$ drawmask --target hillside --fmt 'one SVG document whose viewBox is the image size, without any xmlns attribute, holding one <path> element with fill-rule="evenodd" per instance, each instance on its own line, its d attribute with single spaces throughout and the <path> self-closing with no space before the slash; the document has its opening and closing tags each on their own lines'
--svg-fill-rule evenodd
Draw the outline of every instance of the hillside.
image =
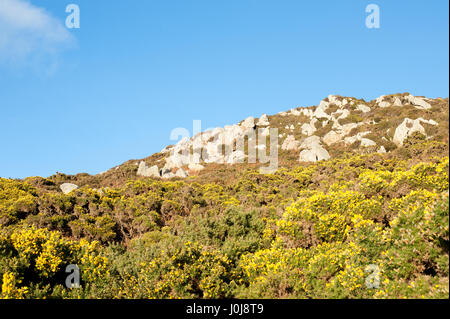
<svg viewBox="0 0 450 319">
<path fill-rule="evenodd" d="M 274 115 L 263 115 L 183 139 L 144 159 L 130 160 L 101 174 L 54 175 L 49 177 L 30 177 L 23 180 L 0 179 L 0 263 L 1 297 L 8 298 L 381 298 L 449 298 L 449 220 L 448 213 L 449 99 L 419 97 L 403 93 L 383 96 L 371 101 L 342 96 L 330 95 L 315 106 L 294 108 Z M 65 266 L 76 263 L 81 271 L 81 289 L 64 288 Z M 261 161 L 271 153 L 277 162 Z"/>
</svg>

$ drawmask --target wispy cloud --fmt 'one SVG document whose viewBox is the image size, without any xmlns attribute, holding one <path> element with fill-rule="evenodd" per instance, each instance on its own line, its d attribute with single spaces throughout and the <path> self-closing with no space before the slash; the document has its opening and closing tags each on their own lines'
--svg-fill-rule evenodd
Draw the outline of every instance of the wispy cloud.
<svg viewBox="0 0 450 319">
<path fill-rule="evenodd" d="M 31 66 L 36 63 L 45 63 L 48 67 L 53 68 L 60 52 L 74 44 L 74 39 L 70 32 L 66 29 L 62 23 L 43 8 L 36 6 L 25 0 L 0 0 L 0 64 L 24 65 Z"/>
</svg>

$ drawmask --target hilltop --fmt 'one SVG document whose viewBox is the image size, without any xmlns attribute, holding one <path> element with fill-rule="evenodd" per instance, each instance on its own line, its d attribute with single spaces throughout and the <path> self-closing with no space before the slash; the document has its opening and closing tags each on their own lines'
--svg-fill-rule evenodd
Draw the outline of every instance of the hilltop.
<svg viewBox="0 0 450 319">
<path fill-rule="evenodd" d="M 177 144 L 168 146 L 161 151 L 143 159 L 130 160 L 103 173 L 93 176 L 79 174 L 75 176 L 55 175 L 48 178 L 58 183 L 67 182 L 82 186 L 87 184 L 96 187 L 121 186 L 129 180 L 148 177 L 167 179 L 191 177 L 209 181 L 209 175 L 218 168 L 229 169 L 230 173 L 243 167 L 265 167 L 269 164 L 260 163 L 259 156 L 254 165 L 248 161 L 249 150 L 248 143 L 249 132 L 253 131 L 258 136 L 253 145 L 258 153 L 261 150 L 270 155 L 269 129 L 277 129 L 277 158 L 279 167 L 292 167 L 318 161 L 335 158 L 345 152 L 358 154 L 387 153 L 389 158 L 405 152 L 402 144 L 410 137 L 414 136 L 430 141 L 438 141 L 448 145 L 449 113 L 448 98 L 429 98 L 414 96 L 408 93 L 381 96 L 371 101 L 334 95 L 330 95 L 315 106 L 294 108 L 274 115 L 263 115 L 258 118 L 250 117 L 239 123 L 197 134 L 193 137 L 181 139 Z M 246 136 L 244 152 L 237 150 L 236 142 Z M 222 145 L 229 147 L 228 155 Z M 447 149 L 442 149 L 444 155 Z"/>
<path fill-rule="evenodd" d="M 425 98 L 404 93 L 383 96 L 371 101 L 331 94 L 316 106 L 294 108 L 278 114 L 247 118 L 236 124 L 196 134 L 143 159 L 133 159 L 96 176 L 82 173 L 76 175 L 56 174 L 47 178 L 34 177 L 18 180 L 0 178 L 0 297 L 7 298 L 434 298 L 449 298 L 449 156 L 449 98 Z M 78 265 L 81 276 L 81 288 L 66 289 L 67 265 Z"/>
</svg>

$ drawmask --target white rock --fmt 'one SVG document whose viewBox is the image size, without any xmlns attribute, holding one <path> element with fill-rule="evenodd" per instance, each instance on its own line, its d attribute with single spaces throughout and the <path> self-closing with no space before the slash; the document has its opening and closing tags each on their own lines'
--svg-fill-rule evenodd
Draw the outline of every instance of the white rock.
<svg viewBox="0 0 450 319">
<path fill-rule="evenodd" d="M 151 167 L 147 167 L 146 163 L 143 161 L 141 161 L 138 167 L 137 174 L 138 176 L 151 177 L 160 177 L 160 173 L 158 168 L 159 167 L 155 165 Z"/>
<path fill-rule="evenodd" d="M 189 176 L 188 175 L 184 170 L 180 168 L 181 169 L 178 169 L 175 175 L 177 177 L 185 178 Z"/>
<path fill-rule="evenodd" d="M 300 146 L 302 150 L 299 155 L 299 161 L 304 162 L 314 162 L 322 160 L 326 160 L 330 158 L 329 154 L 326 149 L 325 150 L 321 144 L 320 137 L 316 136 L 310 136 L 303 141 Z"/>
<path fill-rule="evenodd" d="M 357 140 L 358 142 L 358 140 L 356 136 L 351 136 L 353 137 L 345 137 L 344 142 L 346 146 L 350 145 L 356 142 Z"/>
<path fill-rule="evenodd" d="M 170 145 L 168 146 L 165 147 L 165 148 L 160 151 L 160 153 L 164 153 L 162 154 L 170 152 L 170 149 L 174 146 Z"/>
<path fill-rule="evenodd" d="M 345 136 L 349 134 L 353 129 L 358 127 L 359 126 L 363 124 L 361 123 L 347 123 L 341 127 L 342 135 Z"/>
<path fill-rule="evenodd" d="M 317 109 L 314 113 L 314 117 L 318 119 L 320 118 L 324 118 L 329 119 L 331 118 L 330 115 L 328 115 L 325 111 L 321 109 Z"/>
<path fill-rule="evenodd" d="M 365 136 L 371 133 L 370 131 L 365 131 L 367 132 L 361 132 L 355 135 L 350 137 L 346 137 L 344 140 L 345 145 L 350 145 L 356 142 L 356 141 L 360 141 L 362 142 L 364 136 Z M 368 139 L 365 139 L 364 143 L 366 143 L 371 144 L 372 140 Z M 362 144 L 361 146 L 363 146 Z M 369 146 L 371 146 L 370 144 Z"/>
<path fill-rule="evenodd" d="M 339 106 L 343 106 L 344 104 L 342 100 L 342 102 L 339 100 L 337 96 L 333 95 L 329 95 L 328 98 L 329 103 L 328 103 L 329 105 L 333 104 Z M 344 100 L 346 101 L 345 98 Z"/>
<path fill-rule="evenodd" d="M 308 123 L 304 123 L 301 127 L 302 134 L 304 135 L 311 136 L 316 130 L 316 129 L 313 123 L 315 122 L 311 121 L 308 125 Z"/>
<path fill-rule="evenodd" d="M 396 128 L 394 135 L 393 142 L 398 146 L 402 146 L 405 139 L 409 136 L 415 132 L 419 132 L 425 135 L 425 131 L 424 127 L 420 124 L 420 119 L 413 120 L 408 118 L 405 118 L 403 122 Z"/>
<path fill-rule="evenodd" d="M 337 115 L 340 114 L 337 118 L 337 120 L 343 119 L 347 118 L 350 113 L 350 111 L 346 109 L 345 109 L 332 113 Z"/>
<path fill-rule="evenodd" d="M 167 179 L 172 178 L 177 176 L 171 172 L 166 172 L 168 173 L 163 174 L 161 177 L 165 179 Z"/>
<path fill-rule="evenodd" d="M 313 113 L 314 113 L 312 109 L 308 109 L 304 108 L 305 109 L 301 109 L 301 111 L 300 111 L 303 115 L 308 117 L 311 118 L 313 117 Z"/>
<path fill-rule="evenodd" d="M 246 128 L 253 128 L 255 125 L 254 121 L 255 123 L 254 117 L 249 117 L 243 121 L 240 126 Z"/>
<path fill-rule="evenodd" d="M 266 114 L 263 114 L 259 119 L 257 123 L 257 126 L 268 126 L 270 124 L 268 118 Z"/>
<path fill-rule="evenodd" d="M 299 157 L 299 161 L 302 162 L 314 162 L 324 160 L 328 160 L 330 157 L 329 153 L 321 146 L 319 145 L 315 145 L 314 147 L 310 149 L 306 149 L 300 152 Z"/>
<path fill-rule="evenodd" d="M 182 155 L 184 154 L 174 153 L 176 154 L 171 154 L 170 156 L 166 158 L 166 166 L 169 168 L 179 168 L 190 163 L 190 158 L 188 154 Z M 190 149 L 188 147 L 185 151 L 186 153 L 188 152 L 186 151 Z"/>
<path fill-rule="evenodd" d="M 338 142 L 342 140 L 342 135 L 332 130 L 326 134 L 323 138 L 323 142 L 328 145 L 331 145 Z"/>
<path fill-rule="evenodd" d="M 401 100 L 400 98 L 396 96 L 395 98 L 394 96 L 394 101 L 393 105 L 396 106 L 401 106 L 403 105 Z"/>
<path fill-rule="evenodd" d="M 386 96 L 384 95 L 383 95 L 379 97 L 375 100 L 377 105 L 382 108 L 388 107 L 392 105 L 389 102 L 385 101 L 384 100 Z"/>
<path fill-rule="evenodd" d="M 374 142 L 374 141 L 367 138 L 361 138 L 361 142 L 360 146 L 363 147 L 369 147 L 378 145 Z"/>
<path fill-rule="evenodd" d="M 311 136 L 307 138 L 301 143 L 300 148 L 305 148 L 310 149 L 316 146 L 316 145 L 320 145 L 321 143 L 320 137 L 316 136 Z"/>
<path fill-rule="evenodd" d="M 424 98 L 417 97 L 410 95 L 409 94 L 406 98 L 413 106 L 419 109 L 430 109 L 431 107 L 432 106 L 423 99 Z"/>
<path fill-rule="evenodd" d="M 284 141 L 281 147 L 283 151 L 284 150 L 294 150 L 299 149 L 300 145 L 300 142 L 296 140 L 294 136 L 292 135 L 288 135 L 286 139 Z"/>
<path fill-rule="evenodd" d="M 318 106 L 316 108 L 313 114 L 313 118 L 314 117 L 317 119 L 322 118 L 331 119 L 331 116 L 329 115 L 325 112 L 328 108 L 331 103 L 332 105 L 332 103 L 322 100 Z"/>
<path fill-rule="evenodd" d="M 419 118 L 420 121 L 427 124 L 433 125 L 437 125 L 439 124 L 435 121 L 431 119 L 432 120 L 426 120 L 422 118 Z"/>
<path fill-rule="evenodd" d="M 366 113 L 371 111 L 371 108 L 363 104 L 359 104 L 356 109 L 357 110 L 362 111 L 360 112 Z"/>
<path fill-rule="evenodd" d="M 70 183 L 64 183 L 60 185 L 60 187 L 61 191 L 65 194 L 67 194 L 74 190 L 79 188 L 76 184 Z"/>
</svg>

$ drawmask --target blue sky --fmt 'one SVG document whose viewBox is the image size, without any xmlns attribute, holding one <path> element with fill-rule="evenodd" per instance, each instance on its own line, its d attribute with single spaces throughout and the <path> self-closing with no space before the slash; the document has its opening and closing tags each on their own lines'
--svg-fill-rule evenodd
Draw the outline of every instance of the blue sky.
<svg viewBox="0 0 450 319">
<path fill-rule="evenodd" d="M 352 96 L 369 100 L 384 94 L 403 92 L 430 97 L 448 97 L 449 75 L 448 0 L 418 1 L 407 0 L 371 1 L 349 0 L 336 1 L 264 0 L 114 0 L 30 0 L 0 0 L 0 177 L 49 176 L 57 171 L 72 174 L 80 172 L 95 174 L 128 160 L 146 157 L 173 143 L 169 138 L 171 130 L 177 127 L 192 129 L 192 120 L 201 119 L 203 128 L 233 124 L 251 115 L 257 117 L 263 113 L 272 114 L 300 106 L 316 105 L 329 94 Z M 64 9 L 71 2 L 80 6 L 81 29 L 65 29 L 64 24 L 67 14 Z M 380 7 L 380 29 L 369 29 L 365 27 L 366 5 L 374 3 Z"/>
</svg>

